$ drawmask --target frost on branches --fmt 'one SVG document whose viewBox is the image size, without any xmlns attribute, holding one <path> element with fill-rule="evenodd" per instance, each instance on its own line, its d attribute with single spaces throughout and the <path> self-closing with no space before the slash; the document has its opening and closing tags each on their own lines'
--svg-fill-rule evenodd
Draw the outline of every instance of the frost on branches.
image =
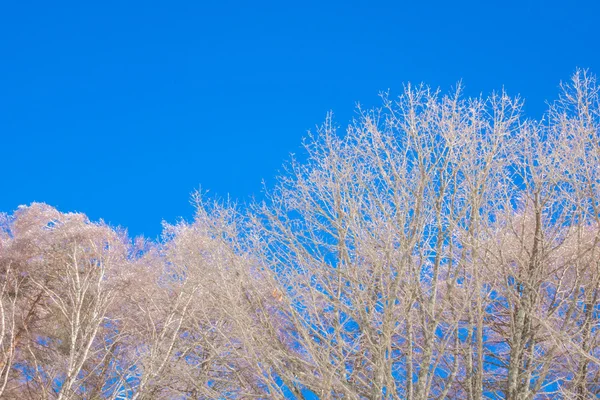
<svg viewBox="0 0 600 400">
<path fill-rule="evenodd" d="M 125 232 L 88 220 L 83 214 L 65 214 L 37 202 L 0 219 L 0 398 L 41 399 L 445 399 L 588 399 L 600 396 L 600 108 L 597 81 L 586 72 L 578 71 L 541 122 L 524 119 L 521 101 L 501 92 L 485 98 L 463 98 L 460 89 L 446 96 L 425 86 L 407 86 L 398 99 L 383 95 L 381 109 L 362 110 L 344 133 L 337 132 L 331 118 L 306 142 L 306 162 L 293 162 L 263 203 L 242 211 L 226 204 L 210 204 L 198 195 L 195 220 L 166 226 L 161 241 L 130 240 Z"/>
</svg>

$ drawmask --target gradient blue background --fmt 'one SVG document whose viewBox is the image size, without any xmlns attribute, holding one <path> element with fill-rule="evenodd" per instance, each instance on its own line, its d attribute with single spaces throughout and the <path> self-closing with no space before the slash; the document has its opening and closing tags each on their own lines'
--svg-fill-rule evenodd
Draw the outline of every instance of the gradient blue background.
<svg viewBox="0 0 600 400">
<path fill-rule="evenodd" d="M 345 126 L 354 113 L 355 102 L 368 106 L 378 105 L 378 92 L 389 89 L 397 94 L 405 81 L 422 82 L 448 89 L 462 79 L 468 95 L 504 88 L 526 98 L 526 112 L 532 117 L 541 117 L 547 101 L 556 98 L 559 81 L 567 79 L 580 66 L 600 74 L 600 7 L 597 1 L 434 1 L 202 2 L 102 1 L 54 2 L 4 1 L 0 6 L 0 159 L 3 165 L 0 186 L 0 211 L 12 212 L 18 205 L 40 200 L 65 211 L 79 211 L 128 228 L 132 235 L 158 236 L 162 219 L 174 222 L 179 217 L 190 218 L 194 209 L 189 205 L 190 193 L 199 186 L 221 197 L 230 196 L 242 203 L 262 196 L 262 179 L 270 186 L 291 152 L 300 152 L 301 137 L 323 121 L 328 110 L 333 110 L 339 125 Z"/>
</svg>

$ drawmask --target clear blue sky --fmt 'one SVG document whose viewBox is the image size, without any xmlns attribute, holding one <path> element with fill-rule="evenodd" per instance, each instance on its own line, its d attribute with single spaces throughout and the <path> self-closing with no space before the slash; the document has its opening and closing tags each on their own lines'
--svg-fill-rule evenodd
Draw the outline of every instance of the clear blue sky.
<svg viewBox="0 0 600 400">
<path fill-rule="evenodd" d="M 389 89 L 397 94 L 405 81 L 422 82 L 447 89 L 462 79 L 468 94 L 488 93 L 503 86 L 511 93 L 525 96 L 529 116 L 540 117 L 545 101 L 555 98 L 559 81 L 567 79 L 577 66 L 587 68 L 600 75 L 599 12 L 598 1 L 345 1 L 289 2 L 170 1 L 36 2 L 23 0 L 3 2 L 0 8 L 0 146 L 3 171 L 0 186 L 0 211 L 10 212 L 19 205 L 41 200 L 64 211 L 79 211 L 129 229 L 130 233 L 157 236 L 162 218 L 170 222 L 193 215 L 189 194 L 200 185 L 213 194 L 246 202 L 252 196 L 261 197 L 263 178 L 270 186 L 291 152 L 298 152 L 305 132 L 322 122 L 328 110 L 333 110 L 340 125 L 345 126 L 358 102 L 369 106 L 378 105 L 378 92 Z"/>
</svg>

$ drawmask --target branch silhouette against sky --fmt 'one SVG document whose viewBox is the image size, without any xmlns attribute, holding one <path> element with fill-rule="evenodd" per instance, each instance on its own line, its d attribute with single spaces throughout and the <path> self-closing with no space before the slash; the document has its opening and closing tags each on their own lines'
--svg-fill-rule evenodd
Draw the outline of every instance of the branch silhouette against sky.
<svg viewBox="0 0 600 400">
<path fill-rule="evenodd" d="M 590 1 L 508 1 L 500 2 L 340 2 L 114 2 L 22 1 L 0 6 L 0 146 L 5 171 L 0 182 L 0 399 L 42 400 L 261 399 L 331 400 L 336 399 L 431 399 L 582 400 L 600 397 L 600 86 L 594 74 L 600 72 L 600 49 L 597 26 L 600 4 Z"/>
</svg>

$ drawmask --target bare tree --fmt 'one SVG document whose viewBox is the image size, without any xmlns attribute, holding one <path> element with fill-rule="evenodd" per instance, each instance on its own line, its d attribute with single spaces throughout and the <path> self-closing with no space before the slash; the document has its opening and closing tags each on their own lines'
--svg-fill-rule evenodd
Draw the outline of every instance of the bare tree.
<svg viewBox="0 0 600 400">
<path fill-rule="evenodd" d="M 260 279 L 261 275 L 241 239 L 240 217 L 233 207 L 206 204 L 197 195 L 197 213 L 193 224 L 181 222 L 175 225 L 166 225 L 162 243 L 146 253 L 134 267 L 138 278 L 127 302 L 131 308 L 127 322 L 133 356 L 129 376 L 122 380 L 130 384 L 133 398 L 143 399 L 160 397 L 219 398 L 224 395 L 243 398 L 265 397 L 276 384 L 262 375 L 262 370 L 258 365 L 266 349 L 262 346 L 270 337 L 258 332 L 274 317 L 269 311 L 269 303 L 275 302 L 268 285 Z"/>
<path fill-rule="evenodd" d="M 18 353 L 10 357 L 18 361 L 20 374 L 14 377 L 12 382 L 20 392 L 26 391 L 33 398 L 55 398 L 59 399 L 80 398 L 103 388 L 106 375 L 98 384 L 96 376 L 105 374 L 110 363 L 106 361 L 116 334 L 114 322 L 107 314 L 115 295 L 120 271 L 124 269 L 125 247 L 120 236 L 111 229 L 101 224 L 90 224 L 82 214 L 63 214 L 45 205 L 34 204 L 29 207 L 20 208 L 10 223 L 9 243 L 5 245 L 4 274 L 14 273 L 12 278 L 5 278 L 4 287 L 11 286 L 14 298 L 11 309 L 13 317 L 17 312 L 18 322 L 12 322 L 12 351 Z M 95 380 L 98 387 L 92 387 Z"/>
<path fill-rule="evenodd" d="M 543 124 L 522 120 L 520 101 L 503 93 L 484 99 L 462 99 L 460 92 L 444 97 L 426 87 L 408 87 L 396 102 L 384 96 L 384 108 L 362 113 L 343 136 L 337 134 L 330 120 L 307 145 L 308 162 L 293 165 L 262 211 L 264 242 L 263 260 L 285 295 L 289 342 L 288 353 L 294 367 L 277 372 L 287 387 L 299 397 L 304 389 L 324 398 L 339 396 L 354 398 L 470 398 L 495 397 L 521 399 L 573 390 L 584 399 L 597 376 L 597 267 L 593 260 L 597 250 L 598 222 L 598 97 L 596 83 L 584 72 L 578 72 Z M 564 366 L 568 358 L 577 370 Z"/>
</svg>

